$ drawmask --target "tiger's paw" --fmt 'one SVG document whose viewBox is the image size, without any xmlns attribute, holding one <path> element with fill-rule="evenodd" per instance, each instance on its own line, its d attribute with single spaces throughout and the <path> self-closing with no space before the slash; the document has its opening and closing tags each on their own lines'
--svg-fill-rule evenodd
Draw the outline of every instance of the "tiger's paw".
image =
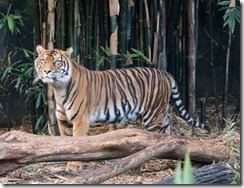
<svg viewBox="0 0 244 188">
<path fill-rule="evenodd" d="M 83 164 L 80 162 L 68 162 L 66 167 L 66 171 L 70 173 L 76 174 L 77 173 L 83 168 Z"/>
</svg>

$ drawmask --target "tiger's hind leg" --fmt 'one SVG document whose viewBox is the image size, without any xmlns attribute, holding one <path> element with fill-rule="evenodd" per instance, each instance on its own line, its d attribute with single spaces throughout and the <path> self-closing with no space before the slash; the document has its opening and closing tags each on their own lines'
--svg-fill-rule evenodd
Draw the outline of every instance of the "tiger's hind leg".
<svg viewBox="0 0 244 188">
<path fill-rule="evenodd" d="M 160 112 L 156 114 L 149 115 L 149 119 L 147 116 L 142 117 L 142 124 L 146 130 L 153 132 L 155 132 L 160 133 L 161 129 L 161 126 L 163 121 L 165 117 L 163 112 Z"/>
<path fill-rule="evenodd" d="M 169 123 L 168 112 L 169 105 L 168 104 L 166 108 L 163 112 L 162 110 L 156 114 L 153 114 L 150 118 L 144 117 L 143 116 L 142 122 L 146 130 L 154 132 L 164 133 L 169 134 L 171 134 L 170 125 Z"/>
<path fill-rule="evenodd" d="M 170 126 L 169 121 L 168 115 L 167 114 L 163 120 L 162 125 L 160 131 L 162 133 L 171 134 Z"/>
</svg>

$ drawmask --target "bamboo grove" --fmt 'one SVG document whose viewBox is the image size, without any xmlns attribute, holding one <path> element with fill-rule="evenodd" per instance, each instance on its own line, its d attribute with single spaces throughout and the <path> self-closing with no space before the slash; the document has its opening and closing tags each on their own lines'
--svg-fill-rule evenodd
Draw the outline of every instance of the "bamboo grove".
<svg viewBox="0 0 244 188">
<path fill-rule="evenodd" d="M 56 48 L 64 49 L 71 46 L 74 48 L 74 52 L 73 57 L 81 64 L 92 70 L 102 70 L 112 68 L 116 68 L 138 66 L 146 66 L 158 68 L 171 72 L 176 78 L 181 88 L 184 101 L 189 94 L 189 98 L 193 103 L 189 103 L 190 113 L 194 115 L 194 92 L 195 83 L 193 74 L 188 80 L 191 80 L 189 91 L 192 92 L 187 94 L 187 63 L 193 64 L 190 69 L 194 69 L 195 58 L 196 40 L 197 36 L 188 37 L 189 32 L 186 28 L 193 28 L 193 33 L 197 25 L 195 22 L 195 13 L 189 10 L 197 11 L 198 5 L 195 1 L 190 1 L 172 0 L 168 1 L 160 0 L 154 0 L 150 1 L 146 0 L 93 0 L 89 1 L 81 0 L 39 0 L 34 15 L 35 44 L 41 44 L 49 49 Z M 188 45 L 192 49 L 187 49 Z M 187 55 L 188 51 L 192 54 Z"/>
<path fill-rule="evenodd" d="M 196 61 L 198 42 L 198 26 L 199 0 L 127 0 L 39 0 L 31 3 L 32 10 L 34 38 L 34 46 L 41 44 L 49 49 L 57 48 L 64 49 L 72 46 L 74 50 L 73 57 L 78 63 L 83 65 L 91 70 L 100 70 L 141 66 L 153 67 L 168 71 L 174 76 L 178 83 L 183 100 L 191 115 L 195 115 L 195 83 Z M 55 103 L 49 101 L 49 113 L 55 107 Z M 49 120 L 55 124 L 55 120 L 54 115 L 49 114 Z M 52 92 L 48 88 L 48 98 L 51 98 Z M 212 1 L 209 1 L 209 8 Z"/>
</svg>

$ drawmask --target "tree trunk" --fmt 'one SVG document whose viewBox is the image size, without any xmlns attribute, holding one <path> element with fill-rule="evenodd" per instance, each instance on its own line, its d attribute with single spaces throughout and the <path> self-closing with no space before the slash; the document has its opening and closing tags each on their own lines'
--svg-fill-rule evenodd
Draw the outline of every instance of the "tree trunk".
<svg viewBox="0 0 244 188">
<path fill-rule="evenodd" d="M 235 175 L 235 174 L 228 163 L 218 163 L 216 164 L 212 164 L 204 166 L 198 169 L 194 169 L 193 171 L 194 181 L 195 179 L 195 184 L 231 184 Z M 176 176 L 170 176 L 168 177 L 167 177 L 158 182 L 157 184 L 174 184 L 174 177 Z"/>
<path fill-rule="evenodd" d="M 222 116 L 222 130 L 224 129 L 226 125 L 227 111 L 228 95 L 228 83 L 229 75 L 228 77 L 229 71 L 230 54 L 231 44 L 231 40 L 232 36 L 231 29 L 231 25 L 229 24 L 228 38 L 228 42 L 226 56 L 225 74 L 224 81 L 224 94 L 223 99 Z"/>
<path fill-rule="evenodd" d="M 0 175 L 32 163 L 58 161 L 73 161 L 78 160 L 82 161 L 101 160 L 121 158 L 142 150 L 150 146 L 154 146 L 161 143 L 160 148 L 167 146 L 171 148 L 170 152 L 159 151 L 160 155 L 154 155 L 164 159 L 183 159 L 186 151 L 190 149 L 190 156 L 192 161 L 209 162 L 225 160 L 229 158 L 229 148 L 223 145 L 223 141 L 228 138 L 217 138 L 219 139 L 207 138 L 184 137 L 154 133 L 138 129 L 121 129 L 114 131 L 94 136 L 82 137 L 71 137 L 49 136 L 45 136 L 35 135 L 17 131 L 12 131 L 0 136 Z M 174 147 L 168 144 L 174 143 Z"/>
<path fill-rule="evenodd" d="M 47 93 L 48 111 L 49 121 L 48 126 L 50 133 L 54 135 L 57 135 L 57 128 L 56 109 L 56 105 L 54 97 L 54 93 L 52 88 L 50 84 L 48 84 L 47 87 Z M 47 21 L 48 31 L 49 36 L 48 37 L 48 41 L 47 48 L 50 50 L 54 49 L 54 45 L 55 29 L 55 14 L 54 10 L 56 5 L 55 4 L 56 1 L 54 0 L 48 0 L 48 17 Z"/>
<path fill-rule="evenodd" d="M 187 9 L 188 9 L 187 13 L 187 17 L 188 39 L 188 48 L 187 46 L 188 52 L 188 110 L 189 114 L 193 116 L 194 118 L 195 110 L 195 81 L 196 61 L 196 29 L 195 10 L 195 1 L 189 0 L 187 0 Z"/>
<path fill-rule="evenodd" d="M 165 71 L 167 71 L 167 65 L 166 48 L 166 12 L 166 3 L 164 0 L 160 0 L 159 3 L 159 14 L 158 19 L 159 23 L 157 25 L 157 34 L 158 38 L 157 42 L 158 52 L 158 69 Z"/>
<path fill-rule="evenodd" d="M 110 178 L 123 173 L 140 165 L 153 158 L 154 158 L 167 155 L 174 151 L 180 146 L 177 142 L 176 140 L 173 140 L 165 143 L 165 140 L 163 140 L 158 143 L 158 144 L 150 146 L 136 153 L 122 159 L 118 159 L 114 162 L 107 164 L 103 166 L 102 167 L 81 175 L 73 180 L 69 181 L 69 183 L 76 184 L 98 184 Z"/>
<path fill-rule="evenodd" d="M 47 27 L 48 31 L 48 42 L 47 46 L 49 50 L 52 50 L 54 48 L 54 44 L 55 28 L 55 11 L 54 13 L 55 5 L 55 0 L 48 0 L 48 14 L 47 23 L 48 29 Z"/>
<path fill-rule="evenodd" d="M 111 56 L 111 65 L 112 69 L 116 69 L 117 65 L 116 64 L 116 58 L 118 51 L 118 33 L 117 16 L 119 15 L 120 9 L 119 1 L 117 0 L 109 0 L 110 20 L 111 18 L 111 33 L 112 33 L 110 37 L 110 46 L 112 55 Z"/>
</svg>

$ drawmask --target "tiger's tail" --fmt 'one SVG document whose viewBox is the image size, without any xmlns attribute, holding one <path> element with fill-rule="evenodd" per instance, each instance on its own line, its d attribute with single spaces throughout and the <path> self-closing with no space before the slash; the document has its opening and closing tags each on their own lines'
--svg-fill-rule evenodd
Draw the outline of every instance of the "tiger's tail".
<svg viewBox="0 0 244 188">
<path fill-rule="evenodd" d="M 175 81 L 172 79 L 171 78 L 172 84 L 172 89 L 171 98 L 174 102 L 175 103 L 177 108 L 180 113 L 180 116 L 191 125 L 206 130 L 210 133 L 211 131 L 211 129 L 206 125 L 205 124 L 195 120 L 186 110 L 181 99 L 181 97 L 177 86 Z"/>
</svg>

